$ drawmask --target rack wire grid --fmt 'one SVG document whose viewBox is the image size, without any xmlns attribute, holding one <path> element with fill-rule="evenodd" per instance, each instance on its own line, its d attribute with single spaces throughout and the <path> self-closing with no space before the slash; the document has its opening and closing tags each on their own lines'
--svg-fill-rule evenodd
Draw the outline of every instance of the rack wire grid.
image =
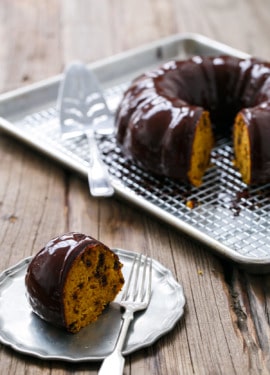
<svg viewBox="0 0 270 375">
<path fill-rule="evenodd" d="M 205 175 L 203 184 L 200 188 L 191 187 L 165 177 L 154 176 L 124 156 L 116 143 L 114 136 L 97 136 L 97 141 L 104 161 L 108 166 L 111 177 L 126 188 L 127 194 L 131 191 L 138 196 L 160 208 L 162 212 L 172 214 L 176 221 L 180 220 L 229 248 L 238 254 L 252 259 L 260 259 L 270 256 L 270 227 L 268 223 L 270 208 L 270 184 L 249 188 L 242 182 L 239 174 L 233 167 L 232 161 L 233 155 L 232 146 L 230 140 L 220 139 L 211 156 L 211 166 Z M 17 121 L 16 125 L 31 133 L 31 137 L 35 137 L 88 168 L 88 142 L 83 136 L 69 139 L 64 139 L 61 134 L 57 108 L 53 106 L 29 115 Z M 111 111 L 115 111 L 124 91 L 128 87 L 129 81 L 120 85 L 106 89 L 104 95 Z"/>
</svg>

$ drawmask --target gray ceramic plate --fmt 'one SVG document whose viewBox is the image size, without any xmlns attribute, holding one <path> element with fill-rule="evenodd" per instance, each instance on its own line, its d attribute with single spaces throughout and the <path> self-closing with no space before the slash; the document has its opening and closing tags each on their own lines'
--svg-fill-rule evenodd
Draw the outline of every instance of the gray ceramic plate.
<svg viewBox="0 0 270 375">
<path fill-rule="evenodd" d="M 101 360 L 112 351 L 120 327 L 121 317 L 119 308 L 112 305 L 106 309 L 96 322 L 83 329 L 74 336 L 43 321 L 32 313 L 25 296 L 24 277 L 31 258 L 26 258 L 13 267 L 6 270 L 0 276 L 0 341 L 5 344 L 20 352 L 44 359 L 55 359 L 73 362 Z M 172 329 L 183 313 L 185 301 L 182 287 L 174 279 L 172 273 L 158 262 L 153 259 L 153 288 L 152 297 L 149 307 L 145 312 L 137 313 L 131 325 L 123 353 L 126 355 L 134 351 L 152 344 L 161 336 Z M 118 255 L 124 265 L 123 269 L 124 277 L 128 275 L 135 253 L 119 249 L 113 249 Z"/>
</svg>

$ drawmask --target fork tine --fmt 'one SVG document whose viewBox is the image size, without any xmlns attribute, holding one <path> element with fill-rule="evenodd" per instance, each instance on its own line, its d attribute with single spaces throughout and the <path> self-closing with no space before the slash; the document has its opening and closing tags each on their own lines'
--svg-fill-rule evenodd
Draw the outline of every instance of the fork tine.
<svg viewBox="0 0 270 375">
<path fill-rule="evenodd" d="M 122 295 L 121 301 L 134 300 L 132 301 L 146 302 L 150 300 L 151 292 L 152 268 L 152 259 L 147 256 L 143 258 L 142 254 L 141 254 L 134 257 L 130 272 L 129 277 Z"/>
<path fill-rule="evenodd" d="M 149 304 L 151 296 L 152 290 L 152 260 L 151 258 L 149 259 L 148 257 L 150 265 L 149 266 L 149 270 L 148 287 L 146 293 L 146 299 Z"/>
<path fill-rule="evenodd" d="M 136 261 L 137 263 L 137 257 L 138 259 L 137 255 L 136 255 L 133 260 L 132 266 L 130 271 L 128 280 L 123 293 L 122 296 L 121 300 L 123 301 L 123 300 L 127 299 L 127 297 L 129 294 L 131 284 L 131 280 L 132 280 L 135 267 Z M 138 270 L 138 267 L 137 268 Z"/>
<path fill-rule="evenodd" d="M 142 261 L 142 255 L 141 253 L 139 257 L 137 257 L 136 271 L 134 280 L 133 285 L 133 289 L 131 295 L 130 293 L 130 298 L 135 301 L 137 299 L 140 289 L 138 286 L 139 286 L 139 284 L 138 282 L 140 273 Z"/>
<path fill-rule="evenodd" d="M 148 257 L 145 257 L 145 258 L 143 266 L 143 272 L 141 280 L 140 291 L 139 300 L 142 302 L 144 299 L 146 288 L 145 290 L 145 285 L 146 273 L 147 267 Z"/>
<path fill-rule="evenodd" d="M 141 282 L 140 293 L 140 300 L 142 303 L 145 299 L 146 302 L 150 300 L 151 291 L 152 275 L 152 259 L 147 256 L 148 257 L 145 257 L 143 269 L 143 274 Z M 147 277 L 147 281 L 146 279 Z"/>
</svg>

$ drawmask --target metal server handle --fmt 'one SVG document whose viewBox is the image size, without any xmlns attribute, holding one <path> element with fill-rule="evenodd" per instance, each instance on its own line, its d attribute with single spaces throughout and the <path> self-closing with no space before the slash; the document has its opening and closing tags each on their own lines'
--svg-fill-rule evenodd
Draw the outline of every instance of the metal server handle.
<svg viewBox="0 0 270 375">
<path fill-rule="evenodd" d="M 97 197 L 109 197 L 114 194 L 114 190 L 111 184 L 109 175 L 106 167 L 102 160 L 94 137 L 94 133 L 92 129 L 89 129 L 86 133 L 87 138 L 89 147 L 89 158 L 88 179 L 90 192 L 92 196 Z"/>
</svg>

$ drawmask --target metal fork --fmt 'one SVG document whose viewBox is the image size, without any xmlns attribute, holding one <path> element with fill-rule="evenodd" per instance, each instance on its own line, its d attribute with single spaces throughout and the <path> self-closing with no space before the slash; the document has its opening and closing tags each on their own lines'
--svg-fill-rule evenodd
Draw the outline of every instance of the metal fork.
<svg viewBox="0 0 270 375">
<path fill-rule="evenodd" d="M 134 317 L 134 312 L 144 310 L 148 307 L 151 297 L 152 269 L 152 258 L 136 255 L 133 262 L 128 280 L 119 303 L 125 310 L 124 314 L 122 316 L 123 321 L 117 341 L 114 350 L 109 356 L 105 358 L 98 373 L 100 375 L 112 375 L 110 374 L 118 375 L 123 374 L 125 360 L 122 354 L 122 350 L 128 330 L 130 324 Z"/>
</svg>

